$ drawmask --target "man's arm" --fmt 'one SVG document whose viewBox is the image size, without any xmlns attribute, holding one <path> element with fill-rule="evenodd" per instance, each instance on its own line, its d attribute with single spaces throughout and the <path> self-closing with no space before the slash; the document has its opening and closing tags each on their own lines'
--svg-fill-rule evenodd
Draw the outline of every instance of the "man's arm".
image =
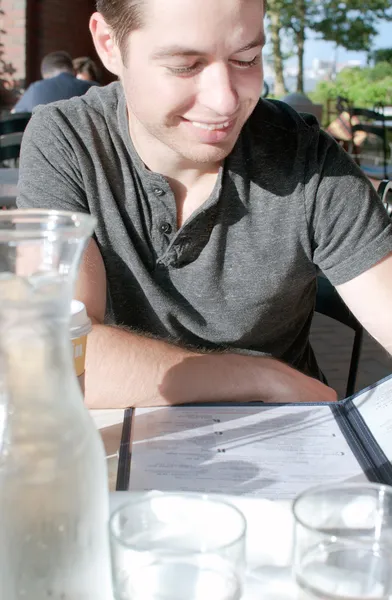
<svg viewBox="0 0 392 600">
<path fill-rule="evenodd" d="M 360 275 L 349 281 L 343 284 L 336 286 L 338 291 L 350 309 L 368 332 L 392 355 L 392 252 L 383 259 Z"/>
<path fill-rule="evenodd" d="M 337 393 L 320 382 L 300 373 L 282 362 L 271 358 L 217 353 L 202 354 L 183 349 L 174 345 L 139 335 L 123 329 L 104 325 L 106 302 L 106 275 L 102 258 L 95 241 L 91 240 L 84 256 L 76 289 L 75 297 L 85 303 L 89 315 L 93 322 L 93 330 L 88 336 L 85 385 L 87 405 L 92 408 L 99 408 L 180 404 L 191 402 L 244 401 L 298 402 L 305 401 L 334 401 Z"/>
</svg>

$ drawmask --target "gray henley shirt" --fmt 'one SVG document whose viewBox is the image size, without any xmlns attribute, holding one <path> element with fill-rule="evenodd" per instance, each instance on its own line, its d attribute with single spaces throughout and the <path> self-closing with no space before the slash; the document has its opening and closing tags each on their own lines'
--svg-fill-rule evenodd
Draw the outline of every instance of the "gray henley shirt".
<svg viewBox="0 0 392 600">
<path fill-rule="evenodd" d="M 357 166 L 310 115 L 299 115 L 287 105 L 277 101 L 261 100 L 243 129 L 233 151 L 226 159 L 210 198 L 178 229 L 175 198 L 167 181 L 161 174 L 148 171 L 134 149 L 129 132 L 125 99 L 119 82 L 103 88 L 94 87 L 83 97 L 60 102 L 37 109 L 24 134 L 21 160 L 18 206 L 90 212 L 97 220 L 95 236 L 105 264 L 108 286 L 107 321 L 190 347 L 268 354 L 288 362 L 307 373 L 320 376 L 308 339 L 315 299 L 317 266 L 336 285 L 356 277 L 392 251 L 391 224 L 377 195 Z"/>
</svg>

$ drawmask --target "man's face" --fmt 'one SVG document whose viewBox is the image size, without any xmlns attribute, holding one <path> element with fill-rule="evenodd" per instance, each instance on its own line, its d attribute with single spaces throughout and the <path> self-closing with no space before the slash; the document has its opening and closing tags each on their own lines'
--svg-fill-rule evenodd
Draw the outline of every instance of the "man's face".
<svg viewBox="0 0 392 600">
<path fill-rule="evenodd" d="M 120 64 L 119 73 L 125 92 L 128 107 L 131 133 L 142 136 L 156 148 L 157 143 L 167 152 L 192 163 L 213 163 L 223 160 L 231 151 L 245 122 L 252 112 L 260 96 L 262 81 L 261 49 L 264 41 L 262 0 L 147 0 L 145 8 L 145 26 L 129 35 L 125 64 Z"/>
</svg>

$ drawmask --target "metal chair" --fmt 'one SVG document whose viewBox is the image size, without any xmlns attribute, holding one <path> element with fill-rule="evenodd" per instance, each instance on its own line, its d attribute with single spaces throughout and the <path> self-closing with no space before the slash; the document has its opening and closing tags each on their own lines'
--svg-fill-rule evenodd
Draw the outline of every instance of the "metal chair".
<svg viewBox="0 0 392 600">
<path fill-rule="evenodd" d="M 348 377 L 345 396 L 350 396 L 354 393 L 359 364 L 363 335 L 363 327 L 350 311 L 336 290 L 325 276 L 319 275 L 317 278 L 317 290 L 315 311 L 319 313 L 334 319 L 351 328 L 355 332 Z"/>
<path fill-rule="evenodd" d="M 354 159 L 366 175 L 374 179 L 386 179 L 390 174 L 392 167 L 388 162 L 391 152 L 389 147 L 386 123 L 387 119 L 384 114 L 384 106 L 380 103 L 376 105 L 372 109 L 356 107 L 345 97 L 338 96 L 336 100 L 336 109 L 339 115 L 327 128 L 330 133 Z M 381 141 L 376 153 L 374 141 Z M 381 153 L 378 152 L 381 146 Z"/>
<path fill-rule="evenodd" d="M 6 161 L 16 161 L 13 166 L 17 166 L 16 162 L 19 157 L 21 144 L 23 133 L 31 117 L 31 113 L 14 113 L 0 119 L 0 164 Z"/>
<path fill-rule="evenodd" d="M 381 181 L 378 187 L 378 192 L 380 196 L 390 218 L 392 219 L 392 181 L 386 179 Z"/>
<path fill-rule="evenodd" d="M 373 110 L 359 107 L 351 107 L 350 112 L 350 119 L 353 147 L 353 155 L 359 165 L 366 174 L 368 167 L 363 159 L 363 153 L 361 154 L 361 147 L 355 144 L 355 134 L 358 132 L 363 132 L 368 135 L 373 136 L 381 140 L 382 158 L 382 173 L 379 174 L 369 165 L 370 170 L 368 174 L 376 178 L 388 178 L 388 160 L 389 148 L 387 136 L 387 130 L 385 122 L 385 117 L 382 105 L 377 105 Z"/>
</svg>

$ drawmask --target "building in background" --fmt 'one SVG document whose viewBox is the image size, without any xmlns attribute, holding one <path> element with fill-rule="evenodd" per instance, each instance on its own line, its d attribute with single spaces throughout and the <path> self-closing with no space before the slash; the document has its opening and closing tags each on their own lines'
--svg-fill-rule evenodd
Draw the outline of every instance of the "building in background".
<svg viewBox="0 0 392 600">
<path fill-rule="evenodd" d="M 99 61 L 94 48 L 88 28 L 89 17 L 95 9 L 95 0 L 1 0 L 0 19 L 0 27 L 2 31 L 0 43 L 0 78 L 4 83 L 6 90 L 10 91 L 13 86 L 24 88 L 34 81 L 40 79 L 40 64 L 43 57 L 52 51 L 61 50 L 67 51 L 72 57 L 85 56 L 90 56 L 95 60 Z M 104 69 L 103 83 L 107 83 L 114 78 Z"/>
</svg>

